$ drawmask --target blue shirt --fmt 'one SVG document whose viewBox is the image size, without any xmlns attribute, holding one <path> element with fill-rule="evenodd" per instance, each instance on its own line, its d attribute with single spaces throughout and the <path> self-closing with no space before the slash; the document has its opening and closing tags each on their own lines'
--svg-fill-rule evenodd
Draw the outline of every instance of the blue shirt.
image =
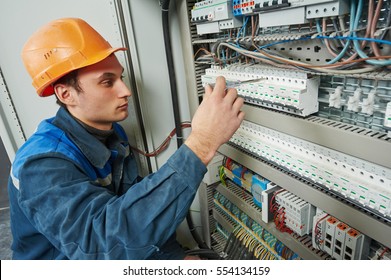
<svg viewBox="0 0 391 280">
<path fill-rule="evenodd" d="M 41 122 L 37 130 L 18 151 L 13 163 L 8 186 L 11 214 L 11 228 L 13 236 L 13 259 L 146 259 L 160 250 L 174 233 L 178 225 L 184 220 L 206 170 L 205 166 L 200 160 L 186 145 L 182 145 L 158 171 L 139 181 L 135 159 L 129 149 L 127 138 L 121 126 L 113 123 L 114 134 L 109 137 L 105 145 L 83 128 L 64 108 L 60 108 L 55 117 Z"/>
</svg>

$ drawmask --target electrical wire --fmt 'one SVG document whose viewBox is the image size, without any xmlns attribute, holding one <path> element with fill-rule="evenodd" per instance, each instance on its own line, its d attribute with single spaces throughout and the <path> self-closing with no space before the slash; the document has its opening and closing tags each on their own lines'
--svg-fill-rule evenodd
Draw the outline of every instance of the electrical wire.
<svg viewBox="0 0 391 280">
<path fill-rule="evenodd" d="M 245 29 L 249 19 L 249 17 L 246 17 L 244 20 L 243 26 L 241 28 L 238 33 L 236 38 L 236 42 L 238 42 L 239 38 L 241 33 L 243 33 L 244 36 L 246 32 L 246 29 Z"/>
<path fill-rule="evenodd" d="M 360 18 L 362 13 L 363 7 L 363 0 L 359 0 L 358 3 L 357 11 L 354 23 L 354 29 L 357 29 Z M 366 62 L 373 65 L 382 66 L 386 66 L 391 65 L 391 60 L 384 60 L 380 61 L 372 59 L 368 59 Z M 353 42 L 356 50 L 361 58 L 368 58 L 368 56 L 364 53 L 359 45 L 357 40 L 354 40 Z M 357 38 L 356 31 L 353 31 L 353 36 Z M 379 0 L 380 4 L 382 1 L 383 0 Z"/>
<path fill-rule="evenodd" d="M 349 36 L 337 36 L 333 37 L 325 36 L 317 36 L 317 38 L 338 39 L 346 39 L 354 41 L 364 41 L 374 43 L 378 43 L 382 44 L 391 45 L 391 41 L 377 39 L 371 38 L 364 38 Z M 379 56 L 373 57 L 371 58 L 375 58 L 383 56 L 380 54 Z"/>
<path fill-rule="evenodd" d="M 165 50 L 168 70 L 171 93 L 171 97 L 173 108 L 175 126 L 177 137 L 176 136 L 177 143 L 177 147 L 180 148 L 183 143 L 182 126 L 179 107 L 179 101 L 176 81 L 176 77 L 174 64 L 173 53 L 171 44 L 169 22 L 169 14 L 170 0 L 160 0 L 161 9 L 163 34 Z M 200 248 L 208 248 L 196 231 L 190 212 L 187 213 L 186 219 L 188 226 L 193 238 L 197 243 Z"/>
<path fill-rule="evenodd" d="M 131 145 L 131 149 L 144 156 L 149 157 L 153 157 L 157 156 L 167 149 L 171 140 L 177 132 L 177 130 L 178 129 L 174 128 L 163 142 L 159 146 L 158 148 L 151 152 L 145 152 L 135 147 L 132 147 Z M 191 127 L 191 123 L 186 121 L 187 122 L 182 122 L 181 127 L 182 128 L 189 128 Z"/>
<path fill-rule="evenodd" d="M 385 38 L 389 30 L 391 22 L 391 1 L 387 1 L 388 5 L 388 9 L 387 7 L 388 13 L 386 21 L 385 26 L 386 27 L 382 33 L 379 37 L 380 40 L 381 38 L 381 40 Z"/>
<path fill-rule="evenodd" d="M 220 165 L 219 172 L 219 177 L 221 182 L 225 187 L 227 186 L 226 179 L 225 171 L 224 167 L 225 168 L 223 164 L 221 167 Z"/>
<path fill-rule="evenodd" d="M 320 245 L 321 245 L 322 242 L 323 244 L 323 240 L 320 239 L 321 236 L 319 236 L 320 232 L 319 231 L 319 223 L 324 220 L 330 216 L 328 213 L 327 215 L 326 215 L 317 221 L 317 224 L 316 222 L 314 233 L 315 237 L 314 239 L 316 244 L 315 244 L 317 247 L 317 249 L 321 249 Z"/>
<path fill-rule="evenodd" d="M 275 258 L 277 258 L 278 254 L 274 251 L 274 249 L 265 242 L 265 244 L 263 244 L 262 240 L 258 239 L 256 234 L 254 233 L 248 228 L 246 226 L 238 217 L 238 213 L 237 215 L 238 210 L 228 199 L 227 202 L 229 202 L 230 206 L 228 206 L 228 204 L 223 205 L 218 201 L 214 200 L 215 205 L 217 206 L 231 217 L 233 222 L 234 222 L 241 226 L 242 231 L 239 231 L 240 235 L 243 234 L 242 230 L 243 231 L 249 234 L 259 242 L 264 246 L 268 248 L 268 249 Z M 236 248 L 240 245 L 236 245 L 236 247 L 232 249 L 234 252 L 238 249 Z M 236 214 L 232 213 L 236 212 Z"/>
<path fill-rule="evenodd" d="M 338 25 L 337 21 L 335 17 L 331 17 L 331 19 L 333 26 L 336 35 L 342 37 L 342 32 L 340 32 L 340 29 Z M 344 48 L 345 46 L 345 44 L 342 39 L 339 39 L 338 42 L 340 47 Z"/>
<path fill-rule="evenodd" d="M 346 38 L 347 40 L 346 44 L 345 44 L 343 49 L 338 55 L 333 51 L 330 50 L 329 42 L 328 38 L 323 37 L 326 33 L 326 18 L 323 18 L 323 27 L 321 31 L 319 24 L 319 21 L 317 21 L 317 29 L 319 33 L 322 31 L 322 35 L 317 37 L 321 38 L 325 38 L 324 42 L 325 42 L 326 47 L 329 51 L 335 58 L 327 64 L 333 64 L 341 59 L 345 54 L 350 46 L 351 40 L 359 39 L 356 37 L 351 37 L 350 35 L 352 34 L 355 20 L 356 6 L 354 0 L 351 4 L 350 14 L 349 27 L 349 36 L 339 36 L 333 39 L 339 39 Z M 368 11 L 368 15 L 366 32 L 364 38 L 360 38 L 362 42 L 361 48 L 364 48 L 368 40 L 370 40 L 369 36 L 371 27 L 370 26 L 372 21 L 373 7 L 373 3 L 370 2 L 374 0 L 370 0 Z M 357 57 L 358 53 L 354 52 L 350 57 L 343 61 L 351 61 Z"/>
<path fill-rule="evenodd" d="M 369 26 L 370 24 L 370 34 L 371 38 L 374 38 L 374 34 L 376 30 L 376 24 L 379 18 L 383 0 L 379 0 L 376 8 L 375 13 L 373 16 L 373 22 L 372 24 L 368 23 Z M 380 50 L 378 46 L 375 42 L 371 42 L 371 47 L 373 51 L 376 56 L 380 56 L 381 55 Z M 373 6 L 373 0 L 370 0 L 370 2 Z"/>
<path fill-rule="evenodd" d="M 223 250 L 223 252 L 227 254 L 227 256 L 230 251 L 233 245 L 233 239 L 235 235 L 234 233 L 235 231 L 235 229 L 234 229 L 229 236 L 228 240 L 227 241 Z"/>
<path fill-rule="evenodd" d="M 266 49 L 276 45 L 300 41 L 304 41 L 316 39 L 340 40 L 352 40 L 372 42 L 384 44 L 391 45 L 391 41 L 379 39 L 363 37 L 351 36 L 344 35 L 342 36 L 327 36 L 322 34 L 326 33 L 320 30 L 318 35 L 314 37 L 309 36 L 303 37 L 301 37 L 297 39 L 288 39 L 275 42 L 260 46 L 257 46 L 257 49 Z"/>
<path fill-rule="evenodd" d="M 225 166 L 228 170 L 232 171 L 232 166 L 233 168 L 232 164 L 233 166 L 232 159 L 231 158 L 227 158 Z"/>
<path fill-rule="evenodd" d="M 255 59 L 259 59 L 259 56 L 263 56 L 263 58 L 270 59 L 276 61 L 306 68 L 315 69 L 318 71 L 331 74 L 358 74 L 370 72 L 380 68 L 380 66 L 368 67 L 358 69 L 350 70 L 338 70 L 322 69 L 325 68 L 329 68 L 334 66 L 326 65 L 313 65 L 305 63 L 298 62 L 294 62 L 291 60 L 280 57 L 274 56 L 260 50 L 260 53 L 258 53 L 242 49 L 227 43 L 221 43 L 218 48 L 221 46 L 225 46 L 235 50 L 247 56 L 251 57 Z M 353 61 L 358 62 L 369 60 L 374 58 L 363 58 L 359 59 Z M 376 57 L 376 59 L 391 58 L 391 56 L 383 56 L 381 57 Z M 342 65 L 346 64 L 346 62 L 339 62 L 335 65 Z"/>
<path fill-rule="evenodd" d="M 270 201 L 269 211 L 272 213 L 276 210 L 272 208 L 276 207 L 274 206 L 277 204 L 274 202 L 275 200 L 276 195 L 282 192 L 286 192 L 286 190 L 282 189 L 280 190 L 279 190 L 275 192 L 274 193 Z"/>
<path fill-rule="evenodd" d="M 390 248 L 386 247 L 384 249 L 379 255 L 377 259 L 380 260 L 382 259 L 385 254 L 389 249 Z"/>
<path fill-rule="evenodd" d="M 333 64 L 337 62 L 344 57 L 347 51 L 350 46 L 350 40 L 347 40 L 347 41 L 342 50 L 339 54 L 337 54 L 332 50 L 331 49 L 329 41 L 329 38 L 325 38 L 325 40 L 323 41 L 329 51 L 334 57 L 334 59 L 333 59 L 326 64 Z M 326 18 L 324 18 L 323 21 L 323 30 L 322 30 L 321 31 L 319 20 L 316 21 L 316 23 L 317 29 L 320 34 L 323 31 L 323 35 L 326 31 Z M 350 33 L 351 31 L 353 26 L 352 23 L 350 25 Z M 350 21 L 351 22 L 352 21 L 352 17 Z M 325 35 L 320 36 L 322 37 Z M 352 15 L 352 10 L 351 13 Z"/>
<path fill-rule="evenodd" d="M 186 255 L 198 256 L 202 258 L 204 258 L 218 260 L 222 259 L 220 255 L 218 253 L 211 249 L 192 249 L 194 250 L 189 250 L 185 251 Z"/>
<path fill-rule="evenodd" d="M 255 31 L 257 24 L 258 16 L 254 21 L 254 16 L 245 17 L 244 22 L 241 28 L 237 31 L 235 36 L 231 30 L 230 35 L 235 44 L 227 42 L 218 42 L 216 52 L 210 54 L 217 63 L 228 63 L 235 60 L 240 60 L 243 56 L 248 64 L 248 58 L 282 68 L 294 68 L 322 73 L 347 75 L 367 73 L 391 64 L 390 55 L 381 55 L 378 49 L 378 44 L 391 45 L 391 41 L 383 40 L 384 36 L 380 38 L 375 38 L 374 34 L 382 5 L 382 1 L 378 1 L 375 14 L 373 16 L 373 0 L 370 0 L 368 7 L 368 16 L 366 30 L 364 37 L 357 37 L 358 25 L 362 12 L 362 0 L 360 0 L 357 7 L 356 1 L 351 1 L 350 10 L 349 29 L 347 34 L 343 34 L 346 30 L 345 24 L 343 15 L 338 17 L 340 26 L 340 30 L 338 30 L 335 18 L 332 19 L 335 32 L 327 37 L 327 27 L 326 18 L 323 18 L 323 31 L 320 25 L 320 21 L 317 21 L 316 28 L 318 33 L 311 36 L 300 37 L 295 39 L 284 40 L 260 46 L 254 43 L 254 37 L 257 32 Z M 312 40 L 317 39 L 323 40 L 326 44 L 327 48 L 334 57 L 324 65 L 316 65 L 295 61 L 285 58 L 266 50 L 272 46 L 302 40 Z M 375 56 L 370 57 L 362 50 L 368 42 L 371 44 Z M 240 46 L 240 42 L 247 39 L 251 41 L 253 50 Z M 330 42 L 335 41 L 340 42 L 343 47 L 341 51 L 332 48 Z M 251 35 L 245 38 L 247 23 L 251 17 Z M 228 49 L 232 50 L 237 54 L 234 58 L 228 56 Z M 387 22 L 391 22 L 391 11 L 388 12 Z M 360 65 L 366 63 L 373 66 Z M 388 28 L 381 34 L 384 35 Z M 226 47 L 224 52 L 221 47 Z"/>
<path fill-rule="evenodd" d="M 390 41 L 368 37 L 375 29 L 381 5 L 381 2 L 378 3 L 374 19 L 371 12 L 372 8 L 369 4 L 368 23 L 371 26 L 367 26 L 365 37 L 361 38 L 357 36 L 358 24 L 362 11 L 362 1 L 360 0 L 358 8 L 352 0 L 351 9 L 351 17 L 349 23 L 349 34 L 352 36 L 325 36 L 326 28 L 326 19 L 323 20 L 323 31 L 321 30 L 319 20 L 317 23 L 318 35 L 311 37 L 304 37 L 294 40 L 285 40 L 258 47 L 253 43 L 257 51 L 251 51 L 241 48 L 239 44 L 233 45 L 225 43 L 219 43 L 218 50 L 221 46 L 225 46 L 245 56 L 270 64 L 274 63 L 287 64 L 296 67 L 308 68 L 320 72 L 342 74 L 358 74 L 373 71 L 387 64 L 391 56 L 381 56 L 379 52 L 375 57 L 369 57 L 360 50 L 368 41 L 373 45 L 382 44 L 386 44 L 391 45 Z M 285 43 L 299 40 L 303 40 L 316 39 L 314 38 L 323 39 L 328 42 L 328 40 L 346 40 L 343 50 L 337 54 L 328 48 L 335 57 L 335 58 L 327 63 L 327 65 L 313 65 L 306 63 L 295 62 L 276 55 L 271 55 L 261 50 L 277 44 Z M 365 67 L 351 70 L 335 69 L 320 69 L 323 68 L 340 68 L 348 64 L 351 66 L 355 65 L 360 62 L 372 62 L 376 60 L 376 63 L 368 63 L 378 67 Z M 352 40 L 355 48 L 362 59 L 354 59 L 357 57 L 357 53 L 353 53 L 348 59 L 342 59 L 347 54 L 351 44 L 350 43 Z M 363 41 L 360 49 L 357 41 Z M 254 22 L 252 17 L 251 27 L 254 29 Z M 240 35 L 245 25 L 244 24 L 238 34 Z M 251 39 L 253 40 L 254 32 L 252 29 Z M 220 60 L 220 50 L 217 54 Z M 335 63 L 341 59 L 344 61 Z M 344 29 L 344 24 L 340 26 Z M 342 17 L 339 17 L 341 23 Z"/>
</svg>

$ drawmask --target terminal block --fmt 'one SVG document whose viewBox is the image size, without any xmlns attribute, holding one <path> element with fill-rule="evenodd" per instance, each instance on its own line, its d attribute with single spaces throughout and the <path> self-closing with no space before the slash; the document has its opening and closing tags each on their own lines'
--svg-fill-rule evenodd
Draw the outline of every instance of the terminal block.
<svg viewBox="0 0 391 280">
<path fill-rule="evenodd" d="M 313 218 L 315 214 L 315 207 L 297 196 L 287 191 L 276 194 L 276 201 L 280 206 L 284 208 L 285 214 L 285 222 L 286 226 L 290 228 L 300 236 L 311 233 L 312 229 Z"/>
<path fill-rule="evenodd" d="M 370 243 L 371 239 L 352 228 L 351 228 L 347 231 L 345 239 L 345 245 L 343 257 L 344 260 L 352 260 L 367 259 L 369 252 Z"/>
<path fill-rule="evenodd" d="M 233 12 L 235 16 L 239 16 L 246 15 L 244 16 L 250 15 L 255 13 L 254 9 L 258 6 L 264 1 L 260 0 L 233 0 Z"/>
<path fill-rule="evenodd" d="M 336 226 L 337 226 L 339 222 L 336 218 L 332 217 L 329 217 L 326 221 L 325 241 L 324 244 L 324 251 L 330 255 L 331 257 L 333 254 L 335 243 L 335 236 Z"/>
<path fill-rule="evenodd" d="M 312 246 L 315 248 L 323 251 L 324 249 L 324 244 L 326 232 L 326 218 L 328 214 L 323 212 L 322 213 L 316 214 L 313 218 L 312 240 Z"/>
<path fill-rule="evenodd" d="M 273 214 L 270 210 L 270 206 L 272 202 L 272 200 L 276 192 L 281 190 L 281 187 L 272 182 L 270 182 L 266 190 L 262 191 L 261 195 L 262 209 L 262 220 L 266 223 L 273 221 Z"/>
<path fill-rule="evenodd" d="M 262 177 L 262 176 L 255 174 L 254 176 L 253 174 L 252 181 L 251 192 L 253 196 L 254 205 L 255 203 L 258 207 L 262 207 L 262 200 L 261 195 L 262 197 L 262 191 L 266 190 L 270 181 L 265 178 Z"/>
<path fill-rule="evenodd" d="M 336 226 L 335 233 L 335 240 L 332 257 L 338 260 L 340 260 L 343 258 L 345 247 L 345 239 L 347 231 L 350 229 L 349 226 L 341 222 Z"/>
<path fill-rule="evenodd" d="M 251 193 L 252 178 L 253 174 L 251 171 L 240 165 L 235 163 L 236 164 L 232 164 L 231 170 L 226 167 L 224 167 L 224 172 L 225 176 L 235 183 L 235 184 L 244 189 L 248 192 Z"/>
</svg>

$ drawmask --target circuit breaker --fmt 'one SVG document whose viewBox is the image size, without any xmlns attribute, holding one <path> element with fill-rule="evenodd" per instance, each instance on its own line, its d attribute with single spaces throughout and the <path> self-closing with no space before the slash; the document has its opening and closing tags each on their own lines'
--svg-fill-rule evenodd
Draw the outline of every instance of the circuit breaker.
<svg viewBox="0 0 391 280">
<path fill-rule="evenodd" d="M 224 30 L 234 28 L 241 27 L 242 21 L 233 16 L 232 5 L 231 1 L 211 0 L 205 0 L 195 4 L 191 12 L 191 22 L 197 26 L 197 33 L 200 34 L 218 33 Z"/>
</svg>

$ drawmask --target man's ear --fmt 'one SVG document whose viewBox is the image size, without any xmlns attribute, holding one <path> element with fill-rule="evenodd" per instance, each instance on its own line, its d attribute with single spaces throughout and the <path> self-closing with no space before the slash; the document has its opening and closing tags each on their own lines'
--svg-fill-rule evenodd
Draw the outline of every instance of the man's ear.
<svg viewBox="0 0 391 280">
<path fill-rule="evenodd" d="M 59 83 L 54 86 L 54 91 L 57 97 L 63 104 L 68 105 L 74 105 L 75 103 L 74 95 L 75 91 L 72 87 L 64 84 Z"/>
</svg>

